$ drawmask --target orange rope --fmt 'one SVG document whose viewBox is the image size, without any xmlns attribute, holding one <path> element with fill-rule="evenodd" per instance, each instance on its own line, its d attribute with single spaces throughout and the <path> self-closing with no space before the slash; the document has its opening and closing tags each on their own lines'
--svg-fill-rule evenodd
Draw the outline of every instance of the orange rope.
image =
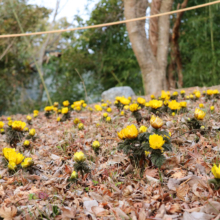
<svg viewBox="0 0 220 220">
<path fill-rule="evenodd" d="M 216 0 L 218 1 L 215 1 L 199 5 L 182 9 L 172 11 L 158 14 L 153 15 L 149 16 L 142 17 L 131 19 L 120 21 L 113 22 L 95 25 L 88 26 L 84 27 L 80 27 L 67 29 L 57 30 L 48 31 L 29 33 L 11 34 L 4 35 L 0 35 L 0 38 L 7 38 L 16 37 L 29 36 L 47 34 L 60 33 L 69 31 L 82 30 L 87 29 L 98 28 L 103 27 L 116 25 L 131 22 L 143 20 L 151 18 L 159 17 L 167 15 L 188 11 L 208 6 L 213 5 L 220 3 L 220 0 Z"/>
</svg>

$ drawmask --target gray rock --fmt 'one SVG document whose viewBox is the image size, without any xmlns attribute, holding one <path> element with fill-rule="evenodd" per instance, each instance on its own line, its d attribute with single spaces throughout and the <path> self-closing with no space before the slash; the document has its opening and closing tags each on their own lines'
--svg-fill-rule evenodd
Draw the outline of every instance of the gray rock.
<svg viewBox="0 0 220 220">
<path fill-rule="evenodd" d="M 124 87 L 116 87 L 110 88 L 110 89 L 103 92 L 101 96 L 102 96 L 102 99 L 107 100 L 112 100 L 112 102 L 115 98 L 115 97 L 119 96 L 123 96 L 127 98 L 130 96 L 135 96 L 135 94 L 131 87 L 127 86 L 122 86 Z"/>
</svg>

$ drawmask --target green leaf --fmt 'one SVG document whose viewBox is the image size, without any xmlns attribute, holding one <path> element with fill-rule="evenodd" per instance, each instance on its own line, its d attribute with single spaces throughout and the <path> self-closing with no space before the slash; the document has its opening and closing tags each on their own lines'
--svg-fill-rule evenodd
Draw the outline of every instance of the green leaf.
<svg viewBox="0 0 220 220">
<path fill-rule="evenodd" d="M 153 152 L 152 151 L 150 158 L 153 164 L 156 166 L 160 168 L 165 161 L 165 156 L 164 155 L 160 153 L 160 154 Z"/>
</svg>

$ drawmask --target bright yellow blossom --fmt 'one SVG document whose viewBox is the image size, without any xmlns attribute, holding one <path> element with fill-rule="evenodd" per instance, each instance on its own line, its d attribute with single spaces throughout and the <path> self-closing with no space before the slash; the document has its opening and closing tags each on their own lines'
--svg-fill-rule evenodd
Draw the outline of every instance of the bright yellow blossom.
<svg viewBox="0 0 220 220">
<path fill-rule="evenodd" d="M 158 117 L 155 117 L 153 114 L 150 120 L 150 123 L 153 128 L 158 129 L 162 127 L 163 125 L 163 120 Z"/>
<path fill-rule="evenodd" d="M 63 106 L 68 107 L 70 104 L 68 100 L 67 100 L 63 102 Z"/>
<path fill-rule="evenodd" d="M 139 104 L 133 103 L 135 104 L 131 104 L 130 107 L 129 107 L 131 112 L 133 112 L 137 111 L 139 106 L 137 105 Z"/>
<path fill-rule="evenodd" d="M 204 116 L 205 118 L 206 113 L 203 111 L 197 108 L 196 107 L 194 114 L 195 118 L 199 120 L 203 120 Z"/>
<path fill-rule="evenodd" d="M 217 168 L 216 164 L 214 164 L 211 170 L 213 174 L 216 179 L 220 179 L 220 163 L 218 167 Z"/>
<path fill-rule="evenodd" d="M 82 162 L 86 160 L 86 158 L 83 152 L 81 150 L 80 152 L 76 152 L 74 155 L 73 160 L 74 158 L 74 161 L 78 162 Z"/>
<path fill-rule="evenodd" d="M 92 147 L 96 149 L 100 147 L 100 145 L 99 141 L 95 141 L 92 143 Z"/>
<path fill-rule="evenodd" d="M 63 109 L 62 107 L 62 114 L 67 114 L 69 110 L 68 111 L 68 107 L 64 107 Z"/>
<path fill-rule="evenodd" d="M 150 134 L 149 141 L 150 147 L 153 149 L 158 149 L 163 150 L 163 149 L 162 147 L 165 142 L 163 139 L 163 137 L 159 135 L 155 134 L 151 135 Z"/>
<path fill-rule="evenodd" d="M 0 129 L 2 129 L 4 125 L 4 122 L 0 121 Z"/>
<path fill-rule="evenodd" d="M 143 125 L 139 128 L 139 133 L 143 133 L 147 131 L 147 127 Z"/>
<path fill-rule="evenodd" d="M 33 137 L 34 136 L 36 132 L 34 128 L 32 128 L 31 130 L 30 128 L 29 135 Z"/>
<path fill-rule="evenodd" d="M 13 123 L 12 121 L 12 126 L 13 130 L 19 131 L 23 131 L 26 126 L 26 123 L 21 121 L 14 121 Z"/>
<path fill-rule="evenodd" d="M 144 98 L 140 97 L 138 97 L 137 100 L 138 103 L 142 105 L 145 105 L 146 101 Z"/>
<path fill-rule="evenodd" d="M 149 106 L 154 109 L 158 109 L 158 108 L 162 107 L 163 103 L 163 101 L 156 100 L 153 100 L 149 101 Z"/>
</svg>

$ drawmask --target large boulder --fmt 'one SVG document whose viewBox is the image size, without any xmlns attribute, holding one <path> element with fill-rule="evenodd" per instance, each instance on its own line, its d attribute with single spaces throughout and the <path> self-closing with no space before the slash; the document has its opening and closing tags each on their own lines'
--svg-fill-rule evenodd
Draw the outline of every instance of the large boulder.
<svg viewBox="0 0 220 220">
<path fill-rule="evenodd" d="M 101 96 L 102 96 L 102 99 L 107 100 L 112 100 L 112 102 L 115 98 L 115 97 L 119 96 L 123 96 L 127 98 L 130 96 L 135 96 L 135 94 L 131 87 L 127 86 L 122 86 L 124 87 L 116 87 L 110 88 L 110 89 L 103 92 Z"/>
</svg>

